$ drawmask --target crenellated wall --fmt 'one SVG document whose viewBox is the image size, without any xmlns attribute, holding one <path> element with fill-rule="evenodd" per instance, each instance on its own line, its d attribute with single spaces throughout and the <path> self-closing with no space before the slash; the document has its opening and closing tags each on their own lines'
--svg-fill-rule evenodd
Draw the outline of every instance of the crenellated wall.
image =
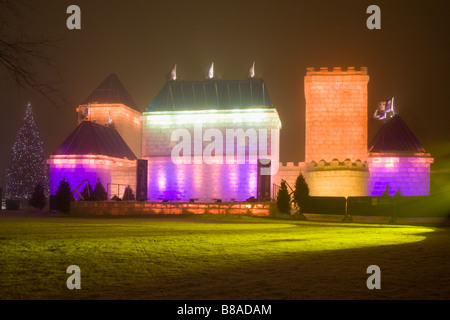
<svg viewBox="0 0 450 320">
<path fill-rule="evenodd" d="M 354 162 L 348 159 L 342 162 L 335 159 L 329 162 L 322 160 L 317 163 L 313 161 L 306 166 L 305 174 L 305 178 L 310 190 L 310 196 L 317 196 L 348 197 L 351 196 L 367 196 L 367 185 L 369 178 L 369 172 L 367 162 L 363 163 L 360 159 Z"/>
<path fill-rule="evenodd" d="M 280 161 L 279 168 L 277 174 L 273 176 L 273 183 L 280 187 L 281 183 L 281 180 L 285 180 L 289 185 L 293 189 L 295 189 L 295 185 L 297 177 L 302 173 L 305 174 L 306 165 L 305 162 L 300 162 L 296 163 L 292 162 L 288 162 L 285 164 Z"/>
</svg>

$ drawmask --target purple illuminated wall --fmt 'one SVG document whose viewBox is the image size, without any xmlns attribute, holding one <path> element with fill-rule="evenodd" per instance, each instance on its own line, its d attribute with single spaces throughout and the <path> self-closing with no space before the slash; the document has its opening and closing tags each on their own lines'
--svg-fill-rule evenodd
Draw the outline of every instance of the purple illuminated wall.
<svg viewBox="0 0 450 320">
<path fill-rule="evenodd" d="M 96 166 L 89 166 L 81 164 L 61 165 L 50 164 L 50 194 L 54 195 L 59 185 L 60 181 L 64 178 L 69 182 L 72 190 L 74 190 L 83 180 L 88 179 L 93 189 L 99 177 L 106 190 L 108 184 L 111 180 L 111 174 L 110 169 L 102 167 Z M 81 194 L 85 185 L 84 183 L 78 190 Z"/>
<path fill-rule="evenodd" d="M 368 163 L 369 163 L 370 176 L 368 190 L 369 196 L 380 196 L 385 190 L 387 183 L 389 186 L 389 195 L 393 196 L 399 188 L 402 196 L 418 196 L 429 195 L 430 191 L 430 164 L 434 159 L 426 157 L 369 157 Z"/>
<path fill-rule="evenodd" d="M 257 188 L 257 164 L 214 164 L 210 165 L 206 164 L 174 164 L 170 158 L 151 158 L 148 163 L 148 197 L 149 201 L 160 201 L 164 199 L 172 199 L 172 201 L 187 201 L 192 198 L 196 198 L 200 201 L 206 201 L 210 202 L 214 199 L 220 199 L 225 202 L 234 200 L 239 201 L 244 201 L 252 196 L 256 198 Z"/>
</svg>

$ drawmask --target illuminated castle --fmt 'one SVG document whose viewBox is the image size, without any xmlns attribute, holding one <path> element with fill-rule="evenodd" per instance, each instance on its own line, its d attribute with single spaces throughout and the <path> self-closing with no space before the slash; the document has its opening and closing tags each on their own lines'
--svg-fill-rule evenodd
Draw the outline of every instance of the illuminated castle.
<svg viewBox="0 0 450 320">
<path fill-rule="evenodd" d="M 295 180 L 300 173 L 304 174 L 312 196 L 380 196 L 388 188 L 391 196 L 399 190 L 403 196 L 429 195 L 430 189 L 430 165 L 433 159 L 398 115 L 386 120 L 384 125 L 375 136 L 369 148 L 367 147 L 368 127 L 368 99 L 367 86 L 369 79 L 367 68 L 362 67 L 357 71 L 353 66 L 344 70 L 338 66 L 332 69 L 326 68 L 307 68 L 305 79 L 306 121 L 305 131 L 305 161 L 297 164 L 289 163 L 282 165 L 274 180 L 279 184 L 282 179 L 287 181 L 291 186 L 295 186 Z"/>
<path fill-rule="evenodd" d="M 51 175 L 51 195 L 56 191 L 59 181 L 65 176 L 73 188 L 80 185 L 87 179 L 93 187 L 98 178 L 107 189 L 110 198 L 114 195 L 121 196 L 128 185 L 136 190 L 137 198 L 152 201 L 218 201 L 244 201 L 252 197 L 267 201 L 271 196 L 270 174 L 260 174 L 271 160 L 274 168 L 278 166 L 280 119 L 262 79 L 249 78 L 245 80 L 221 80 L 212 78 L 202 81 L 168 81 L 142 115 L 116 75 L 112 74 L 77 108 L 79 125 L 71 135 L 51 156 L 49 160 Z M 190 154 L 184 155 L 184 163 L 174 163 L 173 151 L 179 142 L 174 133 L 181 131 L 188 134 L 190 141 L 184 141 Z M 214 141 L 216 147 L 211 163 L 207 163 L 203 156 Z M 123 142 L 111 141 L 115 135 L 123 138 Z M 215 156 L 220 148 L 222 153 Z M 125 150 L 128 144 L 130 150 Z"/>
<path fill-rule="evenodd" d="M 50 157 L 50 192 L 54 194 L 61 179 L 65 177 L 74 189 L 88 180 L 93 187 L 98 179 L 107 188 L 109 197 L 122 195 L 126 186 L 132 186 L 138 200 L 161 201 L 244 201 L 253 197 L 261 201 L 274 197 L 272 185 L 279 185 L 283 179 L 293 187 L 298 174 L 304 173 L 312 196 L 352 196 L 381 195 L 388 184 L 391 195 L 399 189 L 403 195 L 429 195 L 430 165 L 433 160 L 398 115 L 386 121 L 368 148 L 367 142 L 368 132 L 367 68 L 307 68 L 304 88 L 306 104 L 305 162 L 279 164 L 279 138 L 281 122 L 263 80 L 254 78 L 254 74 L 245 80 L 218 80 L 212 76 L 202 81 L 177 81 L 175 77 L 168 81 L 142 114 L 115 74 L 110 75 L 77 107 L 79 125 L 74 131 Z M 204 158 L 207 150 L 212 157 Z"/>
</svg>

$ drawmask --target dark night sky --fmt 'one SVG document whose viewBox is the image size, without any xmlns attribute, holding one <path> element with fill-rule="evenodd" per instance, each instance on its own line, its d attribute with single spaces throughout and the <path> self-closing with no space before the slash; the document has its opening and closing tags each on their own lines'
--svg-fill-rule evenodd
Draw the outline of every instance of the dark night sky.
<svg viewBox="0 0 450 320">
<path fill-rule="evenodd" d="M 225 79 L 245 79 L 252 62 L 256 60 L 256 74 L 264 80 L 282 121 L 281 142 L 281 161 L 304 161 L 304 119 L 305 105 L 303 83 L 306 67 L 335 66 L 366 66 L 370 75 L 369 90 L 369 116 L 373 113 L 378 101 L 395 96 L 396 110 L 436 160 L 435 166 L 449 160 L 450 138 L 448 91 L 449 80 L 449 35 L 450 1 L 378 1 L 348 0 L 284 1 L 249 0 L 205 1 L 94 0 L 86 1 L 45 0 L 31 1 L 34 11 L 24 11 L 19 19 L 7 18 L 14 28 L 29 36 L 58 39 L 57 47 L 47 51 L 53 62 L 61 70 L 58 74 L 41 66 L 36 68 L 44 81 L 59 81 L 58 86 L 71 104 L 57 108 L 32 91 L 16 89 L 4 70 L 0 66 L 0 148 L 0 186 L 4 186 L 4 172 L 9 159 L 12 145 L 27 103 L 31 102 L 47 155 L 52 153 L 76 126 L 75 108 L 110 73 L 116 73 L 143 112 L 164 84 L 173 65 L 178 64 L 178 78 L 186 80 L 203 80 L 208 67 L 214 60 L 216 76 Z M 73 3 L 81 7 L 82 30 L 67 30 L 66 25 L 66 8 Z M 366 29 L 367 7 L 375 3 L 381 7 L 381 30 Z M 369 121 L 369 139 L 373 136 L 380 123 Z"/>
</svg>

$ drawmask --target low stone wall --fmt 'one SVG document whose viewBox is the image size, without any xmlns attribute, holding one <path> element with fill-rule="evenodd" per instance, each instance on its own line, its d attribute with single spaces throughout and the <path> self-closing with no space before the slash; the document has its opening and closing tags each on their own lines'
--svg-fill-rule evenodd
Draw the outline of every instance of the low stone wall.
<svg viewBox="0 0 450 320">
<path fill-rule="evenodd" d="M 276 202 L 257 202 L 253 203 L 245 202 L 213 203 L 171 202 L 164 203 L 160 202 L 114 201 L 105 201 L 101 202 L 91 201 L 76 201 L 71 203 L 70 214 L 76 216 L 114 216 L 166 214 L 236 214 L 260 216 L 268 216 L 276 210 Z"/>
</svg>

